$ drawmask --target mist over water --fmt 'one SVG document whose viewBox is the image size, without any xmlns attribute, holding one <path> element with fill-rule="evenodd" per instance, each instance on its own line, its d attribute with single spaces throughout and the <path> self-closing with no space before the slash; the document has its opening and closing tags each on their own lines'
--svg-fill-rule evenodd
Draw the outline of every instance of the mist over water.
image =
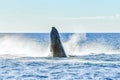
<svg viewBox="0 0 120 80">
<path fill-rule="evenodd" d="M 106 54 L 119 54 L 120 52 L 120 34 L 110 33 L 76 33 L 78 34 L 70 33 L 64 33 L 60 34 L 66 54 L 69 56 L 70 55 L 80 56 L 94 54 L 94 55 L 97 54 L 105 53 Z M 39 33 L 12 33 L 14 34 L 6 33 L 1 33 L 0 36 L 0 56 L 3 57 L 11 57 L 9 56 L 16 57 L 46 57 L 51 56 L 50 49 L 50 39 L 49 34 Z"/>
</svg>

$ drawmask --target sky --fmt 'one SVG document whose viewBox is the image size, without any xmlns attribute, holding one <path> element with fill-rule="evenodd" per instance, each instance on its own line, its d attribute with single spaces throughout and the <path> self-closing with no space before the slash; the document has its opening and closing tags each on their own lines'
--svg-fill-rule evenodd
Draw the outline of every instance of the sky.
<svg viewBox="0 0 120 80">
<path fill-rule="evenodd" d="M 54 26 L 61 32 L 75 32 L 79 33 L 88 32 L 116 32 L 114 33 L 120 32 L 120 0 L 0 0 L 0 30 L 1 34 L 3 32 L 19 32 L 40 32 L 38 33 L 45 32 L 49 32 L 51 31 L 51 27 Z"/>
</svg>

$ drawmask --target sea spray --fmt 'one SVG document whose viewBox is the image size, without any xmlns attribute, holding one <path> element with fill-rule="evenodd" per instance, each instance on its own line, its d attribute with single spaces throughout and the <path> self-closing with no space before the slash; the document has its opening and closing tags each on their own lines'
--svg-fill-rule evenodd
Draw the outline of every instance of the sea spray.
<svg viewBox="0 0 120 80">
<path fill-rule="evenodd" d="M 89 40 L 86 33 L 80 33 L 78 34 L 74 34 L 69 37 L 68 41 L 64 42 L 64 46 L 67 54 L 70 55 L 74 55 L 79 56 L 86 55 L 95 54 L 93 55 L 105 53 L 108 54 L 114 54 L 118 53 L 116 54 L 120 53 L 120 49 L 114 49 L 115 46 L 111 45 L 114 44 L 108 40 L 107 40 L 106 42 L 106 39 L 102 36 L 101 38 L 101 36 L 97 38 L 97 37 L 93 39 L 95 40 Z M 114 43 L 114 38 L 113 41 Z M 109 41 L 109 43 L 107 42 L 108 41 Z M 99 34 L 100 36 L 100 33 Z"/>
<path fill-rule="evenodd" d="M 6 55 L 19 56 L 24 57 L 28 56 L 29 57 L 44 57 L 48 55 L 48 47 L 45 46 L 41 44 L 33 39 L 24 37 L 25 36 L 11 34 L 10 36 L 10 34 L 8 35 L 5 34 L 4 36 L 0 37 L 0 55 L 3 55 L 1 56 Z"/>
<path fill-rule="evenodd" d="M 63 43 L 63 45 L 65 49 L 66 54 L 69 56 L 69 55 L 76 56 L 81 56 L 94 54 L 94 55 L 103 53 L 108 54 L 116 54 L 120 53 L 120 37 L 119 39 L 120 34 L 101 33 L 79 33 L 75 34 L 67 33 L 60 33 L 61 39 Z M 38 57 L 46 57 L 51 56 L 50 49 L 50 43 L 49 34 L 47 33 L 43 34 L 45 33 L 12 33 L 1 33 L 0 36 L 0 56 L 5 57 Z"/>
<path fill-rule="evenodd" d="M 82 34 L 74 34 L 69 37 L 68 41 L 65 42 L 64 45 L 66 52 L 68 55 L 75 55 L 79 53 L 81 48 L 80 49 L 80 44 L 79 43 L 86 40 L 86 34 L 84 33 L 80 33 Z"/>
</svg>

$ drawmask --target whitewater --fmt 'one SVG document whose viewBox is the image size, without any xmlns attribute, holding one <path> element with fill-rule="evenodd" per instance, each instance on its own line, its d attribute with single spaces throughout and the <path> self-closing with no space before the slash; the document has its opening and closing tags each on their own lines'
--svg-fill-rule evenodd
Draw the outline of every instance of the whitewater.
<svg viewBox="0 0 120 80">
<path fill-rule="evenodd" d="M 68 58 L 54 58 L 51 56 L 50 47 L 50 34 L 48 33 L 0 33 L 0 80 L 120 80 L 120 33 L 60 33 L 60 35 L 67 57 Z"/>
</svg>

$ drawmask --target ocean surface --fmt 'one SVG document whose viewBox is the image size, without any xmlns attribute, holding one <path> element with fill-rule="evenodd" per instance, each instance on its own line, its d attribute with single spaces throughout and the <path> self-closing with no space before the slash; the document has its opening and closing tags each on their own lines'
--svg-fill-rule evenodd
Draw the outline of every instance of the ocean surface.
<svg viewBox="0 0 120 80">
<path fill-rule="evenodd" d="M 0 80 L 120 80 L 120 33 L 60 33 L 61 40 L 63 44 L 65 51 L 67 55 L 67 58 L 54 58 L 51 56 L 50 47 L 50 34 L 48 33 L 0 33 Z"/>
</svg>

